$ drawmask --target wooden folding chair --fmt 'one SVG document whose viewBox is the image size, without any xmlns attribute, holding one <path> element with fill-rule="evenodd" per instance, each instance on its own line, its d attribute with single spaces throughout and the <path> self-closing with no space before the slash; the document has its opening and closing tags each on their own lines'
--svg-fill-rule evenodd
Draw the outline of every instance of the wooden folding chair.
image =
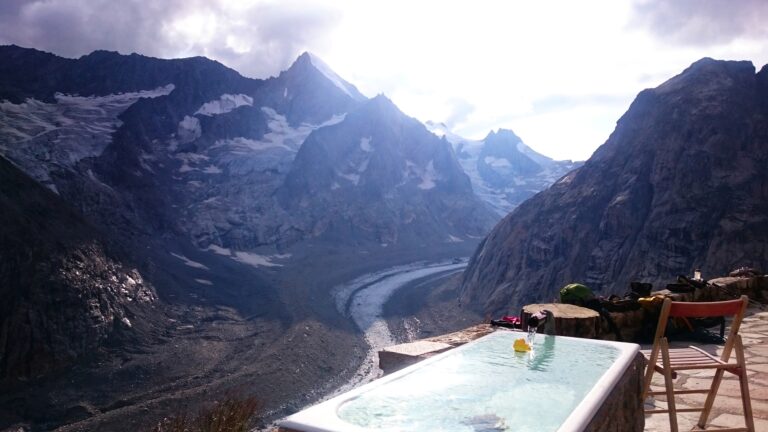
<svg viewBox="0 0 768 432">
<path fill-rule="evenodd" d="M 740 428 L 716 429 L 720 431 L 755 431 L 748 386 L 745 360 L 742 341 L 738 333 L 748 302 L 747 296 L 742 296 L 739 300 L 712 302 L 675 302 L 668 298 L 664 300 L 660 315 L 652 349 L 643 351 L 648 361 L 643 388 L 643 400 L 650 395 L 666 395 L 668 408 L 646 410 L 646 414 L 668 413 L 672 432 L 678 432 L 677 412 L 701 412 L 697 426 L 703 429 L 711 412 L 724 372 L 728 372 L 738 376 L 746 427 Z M 720 358 L 715 357 L 697 347 L 691 346 L 687 348 L 670 348 L 665 333 L 669 317 L 726 317 L 733 316 L 730 330 Z M 710 389 L 674 390 L 673 379 L 677 377 L 677 371 L 687 370 L 714 369 L 715 373 Z M 704 393 L 707 397 L 703 407 L 695 408 L 676 409 L 675 394 L 693 394 Z M 649 391 L 654 371 L 664 375 L 665 391 Z M 736 363 L 730 362 L 731 355 L 735 351 Z"/>
</svg>

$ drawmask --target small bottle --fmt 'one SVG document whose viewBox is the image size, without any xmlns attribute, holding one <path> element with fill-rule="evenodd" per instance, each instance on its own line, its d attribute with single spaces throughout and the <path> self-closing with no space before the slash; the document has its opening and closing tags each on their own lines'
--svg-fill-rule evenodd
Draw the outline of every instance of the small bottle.
<svg viewBox="0 0 768 432">
<path fill-rule="evenodd" d="M 547 319 L 547 315 L 544 311 L 540 311 L 533 314 L 532 314 L 528 320 L 528 326 L 531 327 L 537 328 L 541 325 L 545 323 Z"/>
<path fill-rule="evenodd" d="M 701 273 L 700 269 L 696 268 L 695 270 L 694 268 L 694 274 L 693 279 L 697 281 L 701 281 L 702 280 Z"/>
</svg>

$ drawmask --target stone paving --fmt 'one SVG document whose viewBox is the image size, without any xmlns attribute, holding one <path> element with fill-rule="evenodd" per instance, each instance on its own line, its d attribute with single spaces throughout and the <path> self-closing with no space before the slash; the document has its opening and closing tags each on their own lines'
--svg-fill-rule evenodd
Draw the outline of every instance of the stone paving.
<svg viewBox="0 0 768 432">
<path fill-rule="evenodd" d="M 756 432 L 768 431 L 768 307 L 764 305 L 755 305 L 751 304 L 740 330 L 744 344 L 749 380 L 749 387 Z M 718 427 L 744 427 L 743 411 L 739 391 L 738 379 L 733 375 L 726 373 L 714 403 L 714 407 L 707 424 L 707 430 L 714 430 Z M 679 372 L 675 384 L 675 389 L 694 389 L 707 388 L 715 371 L 697 371 L 692 373 Z M 646 415 L 645 431 L 670 431 L 668 413 Z M 675 396 L 677 409 L 703 406 L 705 395 L 701 394 Z M 677 413 L 679 431 L 699 430 L 695 428 L 700 413 Z M 646 407 L 666 408 L 666 397 L 658 394 L 655 399 L 649 398 L 646 402 Z M 712 345 L 694 344 L 717 357 L 721 354 L 722 345 Z M 663 376 L 655 372 L 652 384 L 653 390 L 664 390 Z M 683 347 L 692 344 L 689 342 L 672 342 L 671 347 Z M 650 346 L 643 346 L 642 349 L 650 349 Z"/>
</svg>

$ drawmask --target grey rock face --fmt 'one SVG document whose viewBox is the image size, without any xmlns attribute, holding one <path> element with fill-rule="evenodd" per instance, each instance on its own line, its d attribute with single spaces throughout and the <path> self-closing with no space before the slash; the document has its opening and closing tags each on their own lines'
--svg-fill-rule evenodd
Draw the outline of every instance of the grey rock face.
<svg viewBox="0 0 768 432">
<path fill-rule="evenodd" d="M 108 338 L 130 332 L 134 325 L 142 326 L 142 313 L 157 299 L 153 287 L 143 279 L 141 274 L 112 252 L 93 228 L 56 195 L 42 187 L 10 164 L 6 159 L 0 159 L 0 287 L 0 378 L 35 377 L 66 366 L 81 357 L 91 354 Z"/>
<path fill-rule="evenodd" d="M 281 205 L 302 224 L 296 229 L 309 233 L 313 237 L 325 236 L 339 240 L 358 239 L 386 244 L 460 241 L 468 235 L 480 236 L 493 223 L 489 213 L 472 192 L 469 180 L 457 162 L 450 144 L 428 132 L 422 124 L 404 114 L 386 97 L 378 96 L 349 114 L 341 123 L 314 131 L 303 144 L 284 185 L 278 192 Z"/>
<path fill-rule="evenodd" d="M 622 293 L 633 279 L 659 284 L 699 267 L 706 275 L 721 275 L 742 264 L 764 268 L 768 262 L 768 170 L 768 119 L 766 83 L 767 68 L 756 74 L 750 62 L 728 62 L 703 59 L 657 88 L 641 92 L 608 139 L 582 167 L 564 177 L 547 190 L 530 199 L 501 221 L 476 251 L 464 276 L 461 300 L 487 312 L 515 311 L 520 305 L 555 298 L 560 287 L 571 282 L 583 282 L 601 294 Z"/>
</svg>

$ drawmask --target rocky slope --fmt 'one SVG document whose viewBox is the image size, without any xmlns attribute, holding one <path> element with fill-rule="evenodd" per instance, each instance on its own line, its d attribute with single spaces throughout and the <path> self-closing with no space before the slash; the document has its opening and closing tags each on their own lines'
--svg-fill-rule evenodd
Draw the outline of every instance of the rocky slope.
<svg viewBox="0 0 768 432">
<path fill-rule="evenodd" d="M 94 228 L 58 197 L 32 180 L 4 159 L 0 158 L 0 286 L 0 375 L 0 381 L 6 378 L 33 378 L 70 365 L 79 358 L 93 354 L 108 338 L 119 339 L 127 334 L 145 331 L 144 314 L 154 312 L 151 308 L 156 300 L 154 289 L 133 266 L 127 264 L 123 256 L 115 253 Z"/>
<path fill-rule="evenodd" d="M 470 178 L 476 194 L 484 201 L 501 217 L 505 216 L 524 201 L 552 184 L 567 173 L 580 166 L 582 162 L 564 161 L 556 161 L 538 153 L 529 147 L 511 130 L 502 129 L 490 132 L 483 140 L 470 140 L 450 132 L 444 124 L 427 121 L 426 125 L 431 131 L 439 136 L 443 136 L 453 145 L 460 163 Z"/>
<path fill-rule="evenodd" d="M 515 311 L 525 303 L 555 298 L 560 287 L 569 282 L 583 282 L 601 294 L 622 293 L 633 279 L 659 284 L 700 267 L 704 275 L 724 274 L 735 267 L 745 265 L 767 268 L 768 252 L 768 122 L 768 67 L 756 74 L 752 63 L 702 59 L 659 87 L 641 92 L 604 145 L 581 167 L 517 208 L 494 228 L 475 253 L 462 281 L 461 300 L 477 309 L 493 313 Z"/>
</svg>

